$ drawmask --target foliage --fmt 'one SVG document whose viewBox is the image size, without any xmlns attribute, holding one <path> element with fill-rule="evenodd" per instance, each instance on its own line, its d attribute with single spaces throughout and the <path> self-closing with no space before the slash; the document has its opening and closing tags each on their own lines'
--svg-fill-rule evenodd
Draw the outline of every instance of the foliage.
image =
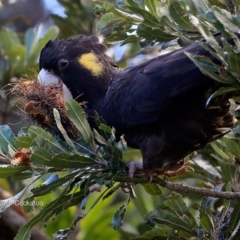
<svg viewBox="0 0 240 240">
<path fill-rule="evenodd" d="M 196 196 L 192 194 L 180 194 L 166 189 L 153 182 L 149 183 L 148 179 L 140 173 L 135 174 L 133 179 L 128 178 L 128 167 L 124 160 L 126 145 L 123 138 L 120 142 L 115 142 L 114 129 L 107 126 L 99 118 L 99 131 L 90 129 L 81 107 L 73 100 L 68 100 L 65 104 L 68 116 L 78 131 L 75 137 L 68 136 L 68 129 L 63 128 L 59 112 L 54 108 L 54 117 L 61 134 L 51 133 L 37 126 L 31 126 L 23 128 L 16 137 L 8 125 L 1 126 L 0 134 L 1 157 L 10 163 L 0 165 L 0 178 L 11 177 L 15 182 L 24 180 L 28 183 L 25 188 L 12 198 L 0 201 L 0 211 L 4 211 L 9 206 L 24 196 L 24 202 L 43 201 L 44 207 L 37 207 L 34 215 L 30 221 L 20 229 L 15 239 L 29 239 L 31 227 L 40 222 L 46 223 L 50 218 L 56 217 L 61 218 L 61 213 L 75 206 L 81 210 L 65 231 L 61 231 L 54 235 L 56 239 L 66 238 L 75 227 L 78 221 L 83 221 L 90 230 L 92 226 L 99 224 L 93 214 L 94 210 L 112 212 L 112 229 L 120 229 L 118 237 L 136 239 L 238 239 L 240 222 L 239 199 L 227 200 Z M 234 34 L 240 31 L 239 27 L 240 5 L 236 0 L 223 3 L 217 0 L 206 0 L 158 1 L 154 0 L 136 1 L 119 1 L 114 5 L 107 2 L 96 1 L 95 12 L 102 17 L 96 26 L 99 31 L 108 32 L 107 43 L 121 42 L 122 44 L 140 42 L 142 46 L 152 45 L 158 42 L 163 42 L 170 45 L 169 41 L 183 46 L 197 41 L 210 51 L 221 63 L 221 67 L 208 58 L 186 53 L 204 73 L 217 81 L 226 83 L 230 85 L 216 93 L 208 100 L 239 88 L 240 63 L 239 58 L 239 41 Z M 239 192 L 239 165 L 240 151 L 238 122 L 234 130 L 221 140 L 217 140 L 205 149 L 191 155 L 190 163 L 196 172 L 186 173 L 174 180 L 179 182 L 183 178 L 195 186 L 212 188 L 216 191 L 228 192 L 235 191 Z M 25 44 L 11 31 L 3 30 L 0 42 L 3 47 L 1 53 L 2 80 L 19 74 L 35 64 L 39 52 L 46 40 L 55 37 L 57 31 L 52 29 L 45 36 L 42 41 L 37 41 L 30 29 L 26 34 Z M 138 211 L 139 217 L 145 215 L 144 220 L 132 219 L 137 225 L 135 233 L 130 234 L 124 229 L 129 221 L 128 211 L 133 212 L 133 203 Z M 223 40 L 220 46 L 213 36 L 220 31 Z M 105 228 L 107 214 L 103 215 L 97 212 L 101 216 L 100 221 Z M 110 210 L 105 205 L 101 205 L 101 201 L 113 204 Z M 66 2 L 69 11 L 73 12 L 75 7 Z M 116 195 L 124 199 L 116 204 Z M 94 239 L 94 234 L 89 230 L 86 234 Z M 54 19 L 61 25 L 63 24 L 62 19 Z M 30 211 L 30 206 L 25 206 L 26 211 Z M 30 196 L 23 195 L 30 190 Z M 208 44 L 201 40 L 207 40 Z M 99 231 L 99 235 L 105 233 Z M 120 193 L 123 189 L 125 194 Z M 238 113 L 234 112 L 237 118 Z"/>
<path fill-rule="evenodd" d="M 61 29 L 60 36 L 62 38 L 67 38 L 70 36 L 81 34 L 88 35 L 95 34 L 95 18 L 93 10 L 93 2 L 84 0 L 79 1 L 79 0 L 66 1 L 64 0 L 59 0 L 59 2 L 65 8 L 65 12 L 68 18 L 64 18 L 54 14 L 52 14 L 52 20 L 53 18 L 55 24 Z"/>
<path fill-rule="evenodd" d="M 43 37 L 39 39 L 39 35 L 41 30 L 39 27 L 35 32 L 33 29 L 29 29 L 25 34 L 23 40 L 17 35 L 14 31 L 6 29 L 2 29 L 0 32 L 0 44 L 1 48 L 0 55 L 1 62 L 0 63 L 0 82 L 2 86 L 6 85 L 11 77 L 20 77 L 23 72 L 27 72 L 31 68 L 36 66 L 41 49 L 45 46 L 46 42 L 57 37 L 58 31 L 58 27 L 51 27 L 48 31 Z"/>
</svg>

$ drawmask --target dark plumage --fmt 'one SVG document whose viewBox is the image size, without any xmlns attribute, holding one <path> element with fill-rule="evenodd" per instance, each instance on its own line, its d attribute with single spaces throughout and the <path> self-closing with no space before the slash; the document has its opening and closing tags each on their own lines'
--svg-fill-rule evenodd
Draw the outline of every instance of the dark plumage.
<svg viewBox="0 0 240 240">
<path fill-rule="evenodd" d="M 210 57 L 216 62 L 210 54 L 196 43 L 175 51 L 150 60 L 133 68 L 119 69 L 105 53 L 105 47 L 99 43 L 97 37 L 86 37 L 80 36 L 73 39 L 50 41 L 41 52 L 40 61 L 40 69 L 46 69 L 63 81 L 77 101 L 87 101 L 87 112 L 95 111 L 105 119 L 108 124 L 115 127 L 117 136 L 124 134 L 125 139 L 130 147 L 140 149 L 143 157 L 143 169 L 147 172 L 165 173 L 170 170 L 180 168 L 184 158 L 193 151 L 205 147 L 207 143 L 218 137 L 234 124 L 234 120 L 229 111 L 229 96 L 223 96 L 213 99 L 207 108 L 206 102 L 210 95 L 223 85 L 202 74 L 192 61 L 185 55 L 185 51 Z M 59 59 L 65 59 L 67 66 L 61 67 Z"/>
</svg>

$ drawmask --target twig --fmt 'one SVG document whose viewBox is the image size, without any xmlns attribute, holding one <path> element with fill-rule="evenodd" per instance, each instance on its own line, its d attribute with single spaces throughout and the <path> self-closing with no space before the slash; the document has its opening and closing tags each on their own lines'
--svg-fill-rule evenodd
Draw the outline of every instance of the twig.
<svg viewBox="0 0 240 240">
<path fill-rule="evenodd" d="M 188 186 L 184 186 L 181 184 L 171 183 L 165 180 L 160 179 L 158 178 L 154 178 L 153 181 L 154 182 L 158 183 L 159 185 L 164 187 L 170 190 L 173 190 L 177 192 L 193 193 L 196 194 L 203 196 L 218 198 L 225 199 L 232 199 L 239 198 L 240 196 L 240 192 L 222 192 L 205 188 L 201 188 Z"/>
</svg>

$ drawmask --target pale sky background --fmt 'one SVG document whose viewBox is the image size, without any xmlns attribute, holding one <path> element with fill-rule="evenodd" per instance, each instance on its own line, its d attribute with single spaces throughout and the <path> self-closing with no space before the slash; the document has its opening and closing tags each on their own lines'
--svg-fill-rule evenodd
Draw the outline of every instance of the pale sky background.
<svg viewBox="0 0 240 240">
<path fill-rule="evenodd" d="M 65 11 L 63 7 L 61 6 L 57 0 L 44 0 L 45 5 L 48 9 L 52 11 L 52 13 L 56 14 L 62 17 L 66 17 L 66 16 L 64 12 Z"/>
</svg>

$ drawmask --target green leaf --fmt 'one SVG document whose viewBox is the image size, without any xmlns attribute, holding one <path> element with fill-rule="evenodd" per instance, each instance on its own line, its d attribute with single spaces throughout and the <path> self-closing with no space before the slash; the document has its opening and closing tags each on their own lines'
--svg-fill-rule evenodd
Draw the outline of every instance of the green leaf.
<svg viewBox="0 0 240 240">
<path fill-rule="evenodd" d="M 233 210 L 231 216 L 228 227 L 228 230 L 233 231 L 234 231 L 234 229 L 238 226 L 240 219 L 240 199 L 238 198 L 239 199 L 235 199 L 233 203 L 234 207 L 233 205 Z"/>
<path fill-rule="evenodd" d="M 25 60 L 27 61 L 28 57 L 29 59 L 31 49 L 32 47 L 32 45 L 34 41 L 34 39 L 36 36 L 37 35 L 35 30 L 33 28 L 29 28 L 25 33 L 24 37 L 24 41 L 26 50 L 25 58 L 26 58 Z"/>
<path fill-rule="evenodd" d="M 83 198 L 84 196 L 83 192 L 79 191 L 81 192 L 74 193 L 71 198 L 71 195 L 65 195 L 67 191 L 70 184 L 69 182 L 69 184 L 62 192 L 57 199 L 49 203 L 37 214 L 30 220 L 24 225 L 21 227 L 16 236 L 14 240 L 30 240 L 31 228 L 39 222 L 42 221 L 49 219 L 50 217 L 71 206 L 79 204 Z M 68 200 L 71 199 L 71 201 Z"/>
<path fill-rule="evenodd" d="M 98 144 L 102 146 L 105 146 L 107 143 L 108 142 L 104 139 L 106 138 L 103 138 L 94 128 L 94 137 L 97 143 Z"/>
<path fill-rule="evenodd" d="M 51 167 L 62 168 L 60 169 L 69 168 L 83 168 L 97 163 L 93 160 L 94 159 L 88 157 L 82 156 L 78 154 L 71 155 L 65 152 L 60 153 L 54 156 L 54 155 L 42 148 L 37 147 L 36 147 L 31 148 L 32 155 L 31 153 L 30 159 L 34 164 L 46 166 Z"/>
<path fill-rule="evenodd" d="M 36 147 L 31 147 L 30 151 L 31 149 L 30 161 L 37 165 L 48 166 L 49 161 L 50 162 L 54 155 L 45 149 L 44 148 Z"/>
<path fill-rule="evenodd" d="M 128 12 L 125 12 L 112 6 L 110 3 L 105 2 L 104 6 L 106 10 L 106 11 L 114 13 L 115 15 L 120 17 L 123 18 L 121 17 L 128 19 L 128 21 L 138 22 L 142 22 L 143 20 L 143 18 L 135 14 L 132 14 Z"/>
<path fill-rule="evenodd" d="M 130 10 L 136 14 L 140 14 L 139 15 L 144 18 L 144 22 L 148 24 L 148 25 L 154 27 L 158 27 L 156 28 L 160 27 L 159 20 L 149 12 L 143 9 L 131 6 L 127 6 L 126 8 Z"/>
<path fill-rule="evenodd" d="M 158 226 L 158 228 L 153 229 L 144 233 L 141 237 L 140 239 L 144 238 L 149 239 L 154 239 L 158 236 L 168 237 L 168 236 L 172 235 L 172 232 L 170 228 L 164 225 L 160 225 L 162 226 Z"/>
<path fill-rule="evenodd" d="M 207 101 L 206 106 L 208 106 L 213 98 L 218 97 L 216 96 L 221 96 L 231 92 L 236 92 L 240 89 L 239 88 L 233 87 L 223 87 L 221 88 L 220 88 L 209 97 Z"/>
<path fill-rule="evenodd" d="M 59 32 L 59 30 L 56 26 L 52 26 L 54 27 L 49 28 L 45 35 L 41 38 L 39 40 L 39 35 L 42 29 L 38 28 L 36 34 L 35 32 L 35 37 L 32 41 L 31 47 L 28 54 L 29 55 L 28 62 L 29 63 L 31 63 L 36 62 L 37 58 L 38 58 L 39 54 L 48 41 L 56 38 Z M 30 43 L 27 44 L 30 46 Z"/>
<path fill-rule="evenodd" d="M 209 26 L 207 27 L 202 23 L 204 22 L 200 22 L 196 25 L 195 25 L 200 32 L 201 34 L 210 45 L 218 54 L 219 58 L 221 58 L 221 60 L 223 60 L 224 54 L 223 49 L 222 49 L 217 41 L 210 30 L 208 29 L 210 28 L 207 28 L 212 25 L 207 25 Z"/>
<path fill-rule="evenodd" d="M 228 11 L 224 9 L 220 9 L 220 8 L 216 6 L 212 6 L 211 10 L 212 12 L 218 20 L 220 22 L 221 22 L 227 32 L 232 33 L 239 32 L 240 30 L 239 26 L 240 22 L 239 20 Z"/>
<path fill-rule="evenodd" d="M 234 155 L 235 155 L 236 158 L 240 159 L 240 148 L 239 144 L 234 141 L 235 140 L 224 138 L 223 141 L 225 143 L 228 150 L 229 151 Z"/>
<path fill-rule="evenodd" d="M 195 7 L 197 11 L 194 15 L 197 17 L 199 17 L 196 15 L 200 15 L 200 16 L 206 12 L 209 11 L 209 7 L 206 1 L 204 0 L 190 0 L 193 2 L 194 6 Z"/>
<path fill-rule="evenodd" d="M 32 171 L 22 171 L 24 172 L 20 172 L 16 175 L 13 175 L 11 178 L 12 181 L 20 181 L 33 177 L 33 175 Z"/>
<path fill-rule="evenodd" d="M 157 13 L 156 5 L 155 4 L 155 0 L 145 0 L 144 2 L 148 9 L 151 14 L 156 18 L 158 18 Z"/>
<path fill-rule="evenodd" d="M 212 217 L 211 210 L 212 206 L 213 208 L 213 203 L 217 200 L 211 197 L 203 197 L 200 209 L 200 219 L 201 223 L 207 231 L 210 231 L 214 229 L 214 221 Z"/>
<path fill-rule="evenodd" d="M 31 144 L 31 138 L 30 140 L 29 136 L 23 136 L 25 135 L 18 137 L 17 137 L 15 141 L 15 143 L 16 147 L 21 148 L 30 148 Z"/>
<path fill-rule="evenodd" d="M 139 25 L 137 29 L 137 33 L 138 35 L 151 41 L 158 40 L 160 42 L 167 42 L 172 40 L 176 38 L 176 36 L 172 35 L 169 34 L 159 29 L 154 29 L 145 25 L 146 24 L 139 24 Z"/>
<path fill-rule="evenodd" d="M 178 29 L 174 22 L 171 21 L 173 20 L 170 20 L 168 16 L 163 16 L 162 18 L 161 16 L 160 23 L 160 24 L 166 27 L 167 27 L 167 29 L 171 30 L 169 31 L 168 32 L 172 31 L 173 33 L 178 31 Z"/>
<path fill-rule="evenodd" d="M 239 219 L 238 223 L 235 228 L 232 232 L 232 233 L 228 240 L 238 240 L 239 239 L 240 225 L 240 221 Z"/>
<path fill-rule="evenodd" d="M 139 41 L 139 37 L 132 35 L 128 36 L 121 44 L 121 46 L 122 46 L 128 43 L 138 43 Z"/>
<path fill-rule="evenodd" d="M 78 172 L 74 172 L 72 173 L 71 173 L 50 183 L 48 184 L 43 184 L 35 188 L 32 188 L 31 191 L 34 194 L 31 196 L 35 197 L 42 196 L 47 194 L 53 191 L 54 191 L 65 184 L 70 180 L 76 178 L 74 177 L 80 173 Z"/>
<path fill-rule="evenodd" d="M 228 60 L 231 70 L 235 72 L 236 74 L 240 75 L 240 53 L 233 52 L 235 53 L 228 53 Z"/>
<path fill-rule="evenodd" d="M 195 64 L 202 72 L 202 73 L 219 82 L 224 83 L 228 83 L 227 81 L 223 79 L 217 74 L 219 67 L 219 66 L 211 61 L 208 57 L 204 56 L 199 56 L 189 52 L 185 52 L 185 53 Z"/>
<path fill-rule="evenodd" d="M 44 148 L 53 152 L 62 152 L 62 149 L 59 143 L 58 142 L 50 133 L 43 129 L 35 126 L 31 126 L 28 130 L 28 135 L 31 140 L 32 140 L 31 145 L 31 146 L 35 146 Z"/>
<path fill-rule="evenodd" d="M 188 223 L 176 217 L 171 213 L 170 213 L 160 206 L 158 206 L 158 208 L 154 211 L 151 212 L 147 214 L 145 218 L 147 223 L 148 223 L 153 226 L 155 222 L 166 225 L 176 230 L 180 230 L 190 234 L 192 233 L 192 229 L 190 228 Z"/>
<path fill-rule="evenodd" d="M 82 135 L 83 139 L 90 145 L 92 150 L 93 149 L 92 142 L 93 141 L 92 136 L 92 132 L 90 127 L 87 121 L 86 116 L 81 106 L 75 100 L 71 99 L 70 99 L 65 102 L 66 110 L 67 108 L 67 113 L 70 119 Z"/>
<path fill-rule="evenodd" d="M 1 125 L 0 128 L 0 148 L 6 153 L 10 152 L 9 151 L 9 145 L 16 151 L 17 151 L 14 147 L 15 138 L 16 138 L 11 129 L 8 125 Z"/>
<path fill-rule="evenodd" d="M 73 151 L 77 152 L 75 146 L 73 142 L 69 137 L 66 131 L 62 125 L 61 121 L 61 117 L 58 110 L 55 107 L 53 110 L 54 118 L 56 122 L 58 128 L 68 145 L 70 146 Z"/>
<path fill-rule="evenodd" d="M 124 0 L 124 4 L 125 3 L 130 6 L 134 7 L 139 8 L 139 6 L 136 1 L 130 0 Z"/>
<path fill-rule="evenodd" d="M 187 12 L 186 9 L 183 8 L 179 2 L 175 1 L 170 5 L 169 9 L 169 13 L 173 19 L 182 29 L 192 31 L 196 31 L 193 25 L 191 24 L 190 19 L 188 16 L 185 16 L 186 12 Z"/>
<path fill-rule="evenodd" d="M 186 222 L 186 220 L 193 229 L 196 225 L 196 221 L 192 214 L 190 213 L 189 209 L 183 199 L 181 195 L 174 192 L 172 192 L 170 196 L 164 201 L 164 205 L 169 206 L 171 209 L 172 213 L 176 214 L 176 216 Z"/>
<path fill-rule="evenodd" d="M 112 225 L 115 230 L 119 229 L 123 224 L 123 219 L 126 213 L 126 206 L 125 204 L 121 206 L 114 214 L 112 221 Z"/>
<path fill-rule="evenodd" d="M 151 195 L 161 195 L 163 193 L 160 186 L 156 183 L 154 183 L 148 182 L 150 183 L 146 183 L 142 184 L 146 192 L 150 194 Z"/>
<path fill-rule="evenodd" d="M 96 163 L 94 160 L 94 159 L 76 154 L 72 155 L 66 154 L 68 153 L 63 152 L 55 156 L 49 164 L 49 166 L 55 167 L 68 168 L 82 168 L 90 166 L 96 164 Z"/>
<path fill-rule="evenodd" d="M 100 124 L 99 129 L 100 134 L 106 139 L 109 140 L 112 135 L 112 131 L 111 127 L 108 126 L 104 124 Z"/>
<path fill-rule="evenodd" d="M 113 24 L 115 22 L 119 22 L 119 17 L 112 13 L 107 13 L 103 15 L 98 22 L 96 26 L 97 31 L 99 31 L 108 26 L 109 25 Z"/>
<path fill-rule="evenodd" d="M 0 164 L 0 178 L 6 178 L 11 176 L 15 176 L 13 175 L 18 174 L 30 168 L 27 166 L 16 166 L 4 164 Z"/>
<path fill-rule="evenodd" d="M 3 47 L 3 48 L 5 51 L 5 53 L 8 57 L 11 65 L 12 65 L 16 62 L 13 62 L 16 60 L 16 56 L 14 56 L 12 50 L 13 52 L 13 47 L 19 45 L 17 46 L 21 46 L 20 40 L 16 33 L 8 29 L 4 29 L 4 30 L 0 32 L 0 42 Z"/>
</svg>

